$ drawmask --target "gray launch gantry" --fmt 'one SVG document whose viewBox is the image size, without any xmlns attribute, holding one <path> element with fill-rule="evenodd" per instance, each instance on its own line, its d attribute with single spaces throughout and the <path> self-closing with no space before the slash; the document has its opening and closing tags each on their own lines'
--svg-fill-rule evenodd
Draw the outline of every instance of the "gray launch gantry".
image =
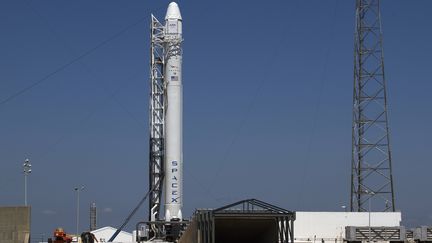
<svg viewBox="0 0 432 243">
<path fill-rule="evenodd" d="M 164 31 L 164 27 L 152 14 L 151 19 L 151 29 L 150 72 L 150 92 L 149 123 L 150 127 L 149 156 L 149 189 L 150 193 L 149 200 L 149 221 L 155 221 L 160 219 L 160 212 L 163 186 L 164 168 L 164 126 L 165 122 L 164 111 L 164 100 L 165 96 L 164 92 Z"/>
</svg>

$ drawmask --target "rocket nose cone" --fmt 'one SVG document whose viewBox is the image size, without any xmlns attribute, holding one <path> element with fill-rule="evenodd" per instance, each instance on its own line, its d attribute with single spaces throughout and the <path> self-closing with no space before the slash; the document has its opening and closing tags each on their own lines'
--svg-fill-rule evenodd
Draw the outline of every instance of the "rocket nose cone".
<svg viewBox="0 0 432 243">
<path fill-rule="evenodd" d="M 181 14 L 177 3 L 175 2 L 171 2 L 168 7 L 165 18 L 166 20 L 169 19 L 177 19 L 182 20 Z"/>
</svg>

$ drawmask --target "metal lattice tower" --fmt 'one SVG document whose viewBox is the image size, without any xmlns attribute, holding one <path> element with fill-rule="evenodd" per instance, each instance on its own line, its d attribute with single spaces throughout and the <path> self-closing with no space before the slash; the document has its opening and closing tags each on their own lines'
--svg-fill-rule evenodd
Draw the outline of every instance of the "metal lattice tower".
<svg viewBox="0 0 432 243">
<path fill-rule="evenodd" d="M 97 229 L 97 209 L 96 204 L 97 203 L 93 202 L 90 207 L 90 228 L 89 226 L 90 231 L 93 231 Z"/>
<path fill-rule="evenodd" d="M 354 81 L 353 104 L 352 147 L 351 201 L 351 211 L 395 211 L 392 171 L 392 164 L 389 137 L 387 106 L 386 81 L 385 82 L 380 9 L 380 0 L 356 0 L 356 17 L 354 53 Z"/>
<path fill-rule="evenodd" d="M 164 160 L 164 126 L 165 122 L 164 113 L 164 101 L 165 97 L 164 90 L 164 78 L 163 74 L 164 64 L 164 27 L 152 14 L 151 27 L 150 74 L 150 96 L 149 119 L 150 131 L 149 152 L 149 173 L 149 188 L 150 192 L 149 203 L 149 221 L 154 221 L 159 220 L 160 208 L 162 196 L 164 170 L 163 166 Z"/>
</svg>

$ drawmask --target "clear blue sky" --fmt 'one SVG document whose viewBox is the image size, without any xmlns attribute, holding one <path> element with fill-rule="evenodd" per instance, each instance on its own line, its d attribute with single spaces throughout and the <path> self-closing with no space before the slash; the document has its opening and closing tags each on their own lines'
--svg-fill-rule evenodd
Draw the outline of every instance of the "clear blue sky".
<svg viewBox="0 0 432 243">
<path fill-rule="evenodd" d="M 189 0 L 179 2 L 184 22 L 184 115 L 185 215 L 189 216 L 195 208 L 216 207 L 242 199 L 254 197 L 291 210 L 338 210 L 349 201 L 350 171 L 354 9 L 354 0 L 300 1 L 213 1 Z M 81 197 L 81 229 L 88 228 L 88 209 L 91 201 L 96 201 L 99 212 L 99 226 L 118 226 L 147 190 L 148 174 L 148 94 L 149 30 L 150 12 L 163 19 L 168 1 L 53 1 L 4 0 L 0 2 L 0 100 L 4 100 L 94 48 L 99 48 L 51 76 L 36 86 L 0 105 L 0 205 L 23 205 L 23 188 L 22 161 L 29 157 L 34 169 L 29 179 L 29 201 L 32 206 L 32 235 L 50 234 L 54 228 L 60 226 L 75 233 L 75 185 L 87 186 Z M 397 208 L 401 210 L 406 225 L 432 224 L 430 181 L 431 118 L 432 34 L 431 1 L 396 1 L 384 0 L 382 6 L 386 73 L 388 82 L 391 137 Z M 146 203 L 130 225 L 147 218 Z"/>
</svg>

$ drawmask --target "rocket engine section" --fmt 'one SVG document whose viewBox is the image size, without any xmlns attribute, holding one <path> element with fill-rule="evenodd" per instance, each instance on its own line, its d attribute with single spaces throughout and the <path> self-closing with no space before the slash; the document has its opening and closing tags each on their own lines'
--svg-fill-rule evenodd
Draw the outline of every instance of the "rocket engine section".
<svg viewBox="0 0 432 243">
<path fill-rule="evenodd" d="M 175 2 L 171 2 L 168 7 L 165 19 L 165 66 L 164 71 L 165 95 L 165 159 L 164 163 L 165 173 L 164 182 L 165 190 L 165 220 L 169 221 L 173 220 L 182 221 L 182 186 L 183 170 L 182 121 L 183 105 L 182 88 L 182 19 L 178 5 Z"/>
</svg>

